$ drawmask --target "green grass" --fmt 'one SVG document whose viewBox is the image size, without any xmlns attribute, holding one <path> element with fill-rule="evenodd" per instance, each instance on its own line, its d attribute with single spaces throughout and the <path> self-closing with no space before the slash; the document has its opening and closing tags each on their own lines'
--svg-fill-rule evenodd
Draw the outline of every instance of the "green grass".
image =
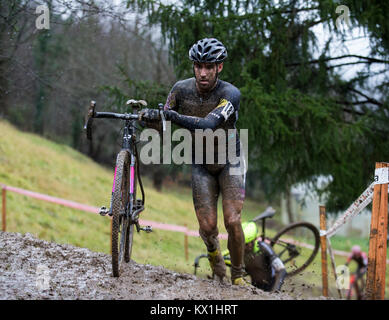
<svg viewBox="0 0 389 320">
<path fill-rule="evenodd" d="M 109 205 L 113 178 L 113 169 L 100 166 L 87 157 L 67 146 L 55 143 L 36 135 L 19 131 L 7 122 L 0 120 L 0 183 L 21 188 L 94 206 Z M 109 254 L 110 250 L 110 220 L 95 214 L 80 211 L 34 199 L 7 191 L 7 231 L 23 233 L 29 232 L 42 239 L 59 243 L 66 243 Z M 133 259 L 139 263 L 157 265 L 181 272 L 193 273 L 193 262 L 196 256 L 205 252 L 205 247 L 200 237 L 188 237 L 189 257 L 185 260 L 184 241 L 184 234 L 156 229 L 150 234 L 142 233 L 134 235 Z M 165 223 L 186 226 L 192 230 L 198 230 L 198 225 L 193 206 L 191 189 L 176 185 L 164 186 L 162 192 L 155 190 L 149 180 L 144 179 L 146 197 L 146 209 L 140 218 Z M 321 294 L 321 266 L 319 253 L 314 262 L 307 271 L 292 280 L 298 283 L 307 283 L 313 286 L 308 295 Z M 349 251 L 353 244 L 360 244 L 363 250 L 368 251 L 368 239 L 348 238 L 334 236 L 331 240 L 334 249 Z M 246 222 L 266 209 L 267 204 L 246 199 L 241 219 Z M 205 277 L 210 273 L 206 259 L 202 259 L 198 276 Z M 223 221 L 220 200 L 218 210 L 218 226 L 221 233 L 226 233 Z M 332 274 L 330 274 L 330 292 L 332 296 L 337 297 Z M 346 258 L 336 256 L 337 265 L 343 264 Z M 268 236 L 273 236 L 277 230 L 268 230 Z M 222 249 L 226 248 L 226 241 L 222 240 L 221 245 Z M 279 219 L 277 213 L 274 219 Z M 279 207 L 275 207 L 279 213 Z"/>
</svg>

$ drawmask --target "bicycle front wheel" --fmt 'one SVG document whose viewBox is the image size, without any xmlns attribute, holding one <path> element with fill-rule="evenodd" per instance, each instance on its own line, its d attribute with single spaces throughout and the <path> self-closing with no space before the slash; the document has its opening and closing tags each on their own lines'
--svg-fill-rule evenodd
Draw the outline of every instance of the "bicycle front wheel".
<svg viewBox="0 0 389 320">
<path fill-rule="evenodd" d="M 112 268 L 114 277 L 119 277 L 120 271 L 124 256 L 127 236 L 129 229 L 129 218 L 127 212 L 130 199 L 129 197 L 130 167 L 129 162 L 130 160 L 128 151 L 122 150 L 117 157 L 115 172 L 114 190 L 112 197 Z"/>
<path fill-rule="evenodd" d="M 136 161 L 133 167 L 130 167 L 130 196 L 129 213 L 131 214 L 135 209 L 136 201 L 137 179 L 137 170 L 138 162 Z M 125 254 L 124 258 L 127 263 L 129 262 L 131 257 L 132 251 L 133 240 L 134 230 L 134 224 L 132 220 L 128 225 L 127 234 L 126 232 L 125 249 Z"/>
<path fill-rule="evenodd" d="M 315 257 L 319 249 L 320 241 L 320 237 L 318 229 L 310 223 L 306 222 L 298 222 L 289 225 L 276 234 L 276 236 L 271 240 L 271 244 L 275 253 L 280 257 L 285 266 L 288 277 L 295 275 L 308 267 Z"/>
</svg>

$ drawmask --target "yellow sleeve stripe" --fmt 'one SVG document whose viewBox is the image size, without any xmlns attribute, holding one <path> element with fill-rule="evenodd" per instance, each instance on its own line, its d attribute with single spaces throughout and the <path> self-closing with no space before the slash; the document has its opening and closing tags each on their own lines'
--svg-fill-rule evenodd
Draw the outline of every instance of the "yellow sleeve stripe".
<svg viewBox="0 0 389 320">
<path fill-rule="evenodd" d="M 218 105 L 214 110 L 215 110 L 222 107 L 226 106 L 228 102 L 227 100 L 223 98 L 224 99 L 221 99 Z"/>
</svg>

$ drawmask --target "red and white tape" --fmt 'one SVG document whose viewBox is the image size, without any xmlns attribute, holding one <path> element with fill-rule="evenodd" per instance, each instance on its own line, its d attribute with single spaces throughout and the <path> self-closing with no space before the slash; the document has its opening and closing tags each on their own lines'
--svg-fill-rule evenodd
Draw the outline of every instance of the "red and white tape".
<svg viewBox="0 0 389 320">
<path fill-rule="evenodd" d="M 83 204 L 78 203 L 73 201 L 63 199 L 27 190 L 6 185 L 1 184 L 1 188 L 10 191 L 40 200 L 62 205 L 68 207 L 79 210 L 94 213 L 98 215 L 100 208 Z M 199 237 L 199 232 L 190 230 L 187 227 L 162 223 L 158 222 L 140 219 L 139 221 L 141 225 L 149 225 L 156 229 L 178 232 L 184 233 L 189 236 Z M 219 234 L 219 239 L 227 239 L 227 234 Z"/>
</svg>

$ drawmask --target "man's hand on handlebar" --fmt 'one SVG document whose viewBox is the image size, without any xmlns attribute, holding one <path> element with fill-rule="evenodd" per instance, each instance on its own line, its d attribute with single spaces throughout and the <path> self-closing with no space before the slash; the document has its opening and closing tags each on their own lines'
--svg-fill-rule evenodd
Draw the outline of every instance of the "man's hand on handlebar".
<svg viewBox="0 0 389 320">
<path fill-rule="evenodd" d="M 178 113 L 172 110 L 168 110 L 162 111 L 163 110 L 145 108 L 139 112 L 140 118 L 140 120 L 145 120 L 143 121 L 150 122 L 157 121 L 161 120 L 160 112 L 163 112 L 163 114 L 166 120 L 171 120 L 175 114 L 177 114 Z"/>
<path fill-rule="evenodd" d="M 144 108 L 139 112 L 139 116 L 140 120 L 143 120 L 147 122 L 150 121 L 157 121 L 161 119 L 160 115 L 160 111 L 158 109 L 154 109 Z"/>
</svg>

